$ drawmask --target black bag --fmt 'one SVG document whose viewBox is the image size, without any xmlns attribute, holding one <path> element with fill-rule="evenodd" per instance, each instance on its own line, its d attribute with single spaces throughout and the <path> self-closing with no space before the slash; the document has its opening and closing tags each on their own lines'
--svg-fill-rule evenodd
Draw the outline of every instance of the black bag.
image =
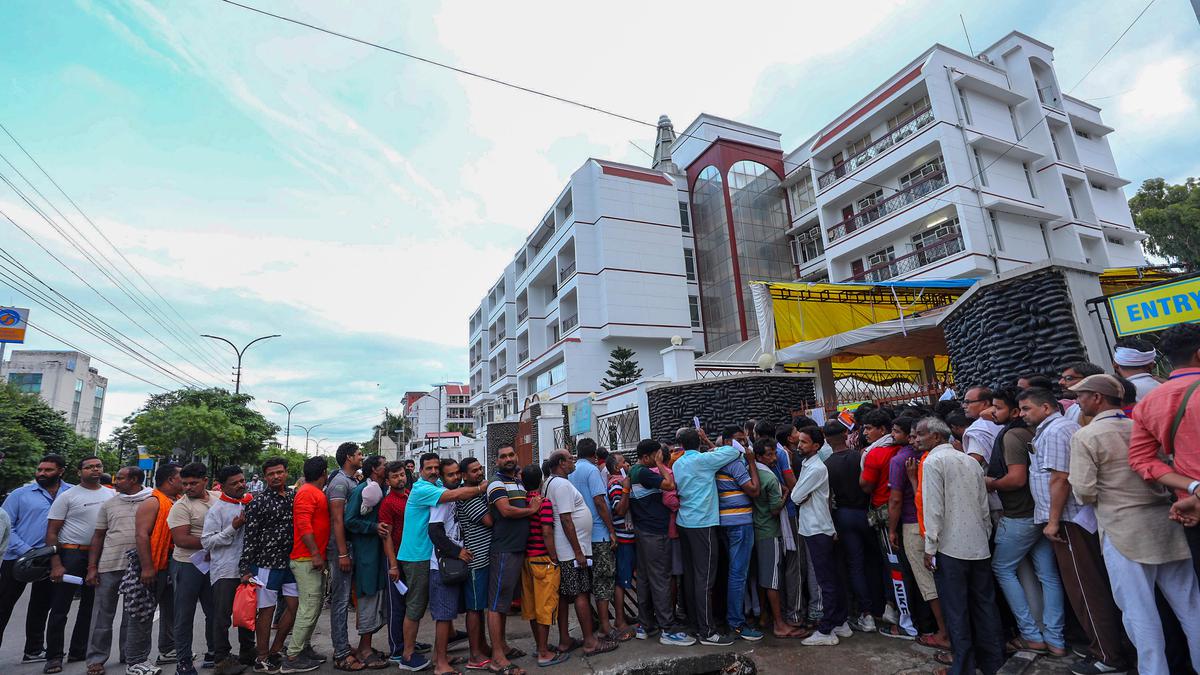
<svg viewBox="0 0 1200 675">
<path fill-rule="evenodd" d="M 456 557 L 448 558 L 439 557 L 438 561 L 439 567 L 439 575 L 442 583 L 448 585 L 461 584 L 467 580 L 469 573 L 468 563 Z"/>
</svg>

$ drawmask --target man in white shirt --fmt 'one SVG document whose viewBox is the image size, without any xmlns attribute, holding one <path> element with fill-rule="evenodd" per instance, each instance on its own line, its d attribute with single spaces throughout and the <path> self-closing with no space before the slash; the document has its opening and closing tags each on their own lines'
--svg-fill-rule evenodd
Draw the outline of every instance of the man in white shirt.
<svg viewBox="0 0 1200 675">
<path fill-rule="evenodd" d="M 1138 402 L 1161 383 L 1152 373 L 1156 361 L 1157 353 L 1153 345 L 1146 341 L 1139 338 L 1124 338 L 1118 342 L 1114 352 L 1113 360 L 1116 373 L 1134 384 L 1137 394 L 1136 398 Z"/>
<path fill-rule="evenodd" d="M 462 582 L 450 584 L 443 581 L 439 558 L 456 558 L 468 564 L 473 557 L 464 547 L 456 514 L 456 502 L 449 501 L 438 504 L 430 509 L 429 526 L 429 536 L 434 545 L 430 560 L 429 603 L 431 615 L 435 622 L 434 669 L 437 673 L 454 672 L 447 653 L 448 647 L 454 633 L 453 623 L 462 609 L 461 597 L 463 592 Z M 442 487 L 452 491 L 460 486 L 460 473 L 458 461 L 443 457 L 440 461 L 440 472 Z"/>
<path fill-rule="evenodd" d="M 991 408 L 994 395 L 989 388 L 981 386 L 969 388 L 963 401 L 965 414 L 972 421 L 963 434 L 962 445 L 965 453 L 980 462 L 981 466 L 986 467 L 990 460 L 995 440 L 1002 427 L 991 418 Z"/>
<path fill-rule="evenodd" d="M 237 589 L 241 582 L 239 564 L 243 549 L 245 517 L 243 513 L 244 504 L 250 501 L 244 474 L 239 467 L 231 465 L 217 470 L 216 479 L 221 486 L 221 496 L 210 506 L 206 515 L 201 540 L 203 548 L 208 552 L 210 560 L 209 574 L 213 597 L 213 647 L 216 664 L 214 675 L 239 675 L 248 663 L 253 664 L 256 653 L 254 632 L 241 627 L 237 628 L 240 651 L 238 658 L 233 656 L 228 634 L 232 621 L 232 611 Z"/>
<path fill-rule="evenodd" d="M 913 437 L 918 449 L 929 452 L 923 466 L 921 486 L 925 535 L 925 567 L 934 572 L 940 602 L 951 642 L 952 656 L 951 675 L 972 674 L 979 668 L 987 675 L 994 675 L 1004 664 L 1003 630 L 996 600 L 990 560 L 989 538 L 991 523 L 983 469 L 973 457 L 957 451 L 950 443 L 951 431 L 941 419 L 930 417 L 917 422 Z"/>
<path fill-rule="evenodd" d="M 829 491 L 828 470 L 817 454 L 824 443 L 824 435 L 816 426 L 800 429 L 800 439 L 797 447 L 802 459 L 795 484 L 790 495 L 791 500 L 797 504 L 797 529 L 804 542 L 820 588 L 822 603 L 822 615 L 815 633 L 801 641 L 805 646 L 830 646 L 839 644 L 839 638 L 851 637 L 852 630 L 847 622 L 848 610 L 836 567 L 833 538 L 836 533 L 829 508 Z"/>
</svg>

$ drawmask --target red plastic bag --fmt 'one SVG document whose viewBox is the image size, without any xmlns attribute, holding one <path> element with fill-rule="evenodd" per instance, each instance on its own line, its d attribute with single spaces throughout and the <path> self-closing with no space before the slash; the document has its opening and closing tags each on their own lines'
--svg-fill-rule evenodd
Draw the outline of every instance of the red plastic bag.
<svg viewBox="0 0 1200 675">
<path fill-rule="evenodd" d="M 253 631 L 256 626 L 257 602 L 256 585 L 249 583 L 239 584 L 236 592 L 233 605 L 232 617 L 234 626 Z"/>
</svg>

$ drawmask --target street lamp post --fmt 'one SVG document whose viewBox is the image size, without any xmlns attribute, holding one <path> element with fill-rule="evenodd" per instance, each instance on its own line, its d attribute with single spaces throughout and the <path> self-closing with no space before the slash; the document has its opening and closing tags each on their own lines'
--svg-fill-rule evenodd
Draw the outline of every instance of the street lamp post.
<svg viewBox="0 0 1200 675">
<path fill-rule="evenodd" d="M 290 449 L 290 417 L 294 408 L 304 403 L 310 402 L 310 400 L 303 400 L 295 403 L 290 406 L 273 400 L 268 400 L 267 402 L 272 404 L 279 405 L 287 411 L 287 429 L 285 439 L 285 449 Z"/>
<path fill-rule="evenodd" d="M 329 440 L 326 438 L 322 438 L 316 441 L 316 450 L 318 455 L 319 455 L 321 450 L 321 446 L 320 444 L 324 441 Z"/>
<path fill-rule="evenodd" d="M 306 426 L 298 424 L 297 426 L 305 431 L 305 437 L 304 452 L 306 456 L 308 452 L 308 446 L 309 438 L 311 430 L 323 425 L 322 424 L 318 424 L 309 426 Z"/>
<path fill-rule="evenodd" d="M 226 338 L 213 335 L 203 334 L 200 336 L 222 341 L 229 345 L 235 352 L 237 356 L 237 363 L 235 369 L 235 394 L 240 394 L 241 361 L 244 354 L 250 346 L 260 341 L 273 338 L 281 337 L 281 335 L 276 334 L 259 337 L 251 341 L 239 350 L 235 344 Z"/>
</svg>

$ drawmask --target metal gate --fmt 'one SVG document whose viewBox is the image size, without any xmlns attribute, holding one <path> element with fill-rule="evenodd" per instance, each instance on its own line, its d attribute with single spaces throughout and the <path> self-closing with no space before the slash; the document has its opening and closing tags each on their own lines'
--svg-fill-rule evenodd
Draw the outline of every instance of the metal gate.
<svg viewBox="0 0 1200 675">
<path fill-rule="evenodd" d="M 636 461 L 634 454 L 640 438 L 640 428 L 638 411 L 635 407 L 597 417 L 597 439 L 598 443 L 608 448 L 610 452 L 620 452 L 626 455 L 630 461 Z"/>
</svg>

